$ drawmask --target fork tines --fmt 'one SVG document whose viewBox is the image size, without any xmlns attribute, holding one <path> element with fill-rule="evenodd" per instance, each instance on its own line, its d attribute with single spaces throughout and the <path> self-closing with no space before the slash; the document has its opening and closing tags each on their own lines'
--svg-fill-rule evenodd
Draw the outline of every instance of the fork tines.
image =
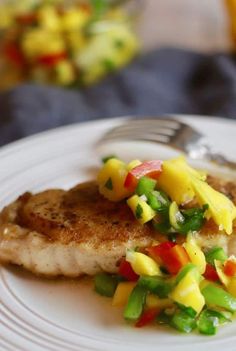
<svg viewBox="0 0 236 351">
<path fill-rule="evenodd" d="M 164 118 L 153 118 L 151 119 L 130 119 L 125 123 L 112 129 L 104 135 L 103 140 L 127 140 L 134 140 L 149 141 L 163 143 L 170 143 L 173 137 L 177 134 L 181 127 L 182 123 L 176 120 Z"/>
</svg>

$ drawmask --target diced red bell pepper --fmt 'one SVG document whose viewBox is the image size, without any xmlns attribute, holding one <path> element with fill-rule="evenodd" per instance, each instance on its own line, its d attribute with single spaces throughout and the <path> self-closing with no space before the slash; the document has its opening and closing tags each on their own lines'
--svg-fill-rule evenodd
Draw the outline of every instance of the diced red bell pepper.
<svg viewBox="0 0 236 351">
<path fill-rule="evenodd" d="M 133 270 L 131 264 L 124 259 L 122 259 L 119 268 L 119 274 L 123 277 L 125 278 L 129 281 L 136 281 L 140 278 L 139 277 Z"/>
<path fill-rule="evenodd" d="M 175 246 L 176 244 L 172 242 L 168 241 L 167 241 L 157 245 L 146 248 L 146 250 L 151 257 L 156 261 L 159 263 L 163 262 L 165 259 L 171 248 Z"/>
<path fill-rule="evenodd" d="M 160 258 L 162 262 L 165 267 L 168 271 L 169 273 L 174 275 L 178 273 L 180 269 L 188 263 L 190 262 L 189 256 L 188 255 L 185 249 L 180 245 L 175 244 L 171 242 L 165 242 L 155 246 L 151 247 L 147 249 L 147 250 L 152 257 L 153 258 L 159 263 Z"/>
<path fill-rule="evenodd" d="M 153 160 L 151 161 L 147 161 L 135 167 L 131 170 L 128 173 L 125 180 L 124 185 L 127 188 L 132 191 L 134 191 L 138 183 L 138 181 L 141 177 L 146 176 L 147 176 L 153 179 L 157 179 L 161 173 L 162 171 L 162 161 L 158 160 Z"/>
<path fill-rule="evenodd" d="M 42 56 L 38 58 L 38 63 L 44 65 L 49 66 L 53 66 L 55 65 L 59 62 L 67 58 L 67 53 L 65 52 L 60 52 L 62 53 L 51 54 Z"/>
<path fill-rule="evenodd" d="M 231 277 L 236 275 L 236 262 L 229 260 L 227 260 L 224 266 L 224 272 L 226 275 Z"/>
<path fill-rule="evenodd" d="M 153 322 L 157 315 L 159 314 L 160 310 L 156 308 L 150 308 L 143 312 L 143 313 L 138 321 L 136 322 L 135 327 L 142 327 L 147 325 Z"/>
<path fill-rule="evenodd" d="M 23 55 L 19 48 L 18 47 L 15 43 L 7 43 L 4 48 L 4 52 L 6 56 L 9 60 L 15 64 L 20 65 L 18 66 L 22 66 L 25 64 L 25 60 Z"/>
<path fill-rule="evenodd" d="M 35 13 L 27 13 L 29 14 L 24 14 L 18 15 L 16 16 L 16 20 L 19 24 L 24 25 L 30 25 L 34 23 L 36 20 L 37 22 L 37 14 Z"/>
<path fill-rule="evenodd" d="M 218 281 L 219 279 L 216 269 L 210 264 L 207 264 L 206 267 L 205 271 L 203 275 L 206 279 L 214 282 Z"/>
<path fill-rule="evenodd" d="M 178 273 L 180 270 L 182 268 L 187 264 L 191 261 L 190 260 L 185 248 L 180 245 L 175 245 L 175 246 L 171 248 L 167 255 L 164 259 L 163 262 L 169 273 L 174 275 Z"/>
</svg>

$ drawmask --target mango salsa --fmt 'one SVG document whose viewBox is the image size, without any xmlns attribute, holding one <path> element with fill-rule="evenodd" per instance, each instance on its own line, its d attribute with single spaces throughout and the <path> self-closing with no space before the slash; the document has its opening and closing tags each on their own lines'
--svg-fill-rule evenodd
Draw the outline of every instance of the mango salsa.
<svg viewBox="0 0 236 351">
<path fill-rule="evenodd" d="M 112 301 L 112 306 L 119 307 L 125 306 L 127 304 L 128 300 L 129 297 L 132 291 L 136 284 L 135 282 L 120 282 L 117 287 Z"/>
<path fill-rule="evenodd" d="M 192 263 L 196 265 L 198 267 L 200 274 L 203 274 L 205 272 L 206 266 L 206 259 L 204 254 L 200 247 L 197 244 L 192 234 L 188 234 L 186 242 L 183 245 Z"/>
<path fill-rule="evenodd" d="M 191 177 L 191 182 L 198 201 L 201 205 L 208 204 L 209 207 L 208 212 L 208 218 L 212 217 L 217 225 L 218 225 L 220 230 L 224 230 L 228 234 L 232 234 L 233 221 L 236 217 L 236 208 L 231 200 L 221 193 L 215 190 L 205 182 L 195 177 Z"/>
<path fill-rule="evenodd" d="M 137 195 L 133 195 L 132 197 L 127 200 L 127 203 L 129 207 L 130 207 L 136 218 L 141 224 L 143 224 L 149 221 L 153 218 L 155 217 L 156 213 L 142 198 Z"/>
<path fill-rule="evenodd" d="M 146 307 L 149 308 L 154 308 L 163 309 L 171 307 L 174 305 L 173 300 L 172 300 L 169 298 L 161 298 L 156 295 L 152 294 L 148 294 L 146 298 Z"/>
<path fill-rule="evenodd" d="M 126 167 L 125 163 L 115 158 L 112 158 L 107 161 L 101 169 L 98 174 L 97 179 L 100 193 L 105 197 L 111 201 L 119 201 L 129 196 L 130 192 L 124 186 L 124 181 L 128 173 Z"/>
<path fill-rule="evenodd" d="M 232 296 L 236 297 L 236 277 L 233 277 L 228 281 L 227 290 Z"/>
<path fill-rule="evenodd" d="M 151 258 L 148 256 L 142 253 L 133 251 L 127 251 L 126 258 L 127 261 L 131 264 L 132 268 L 136 274 L 140 275 L 155 276 L 159 276 L 163 275 L 158 264 Z"/>
<path fill-rule="evenodd" d="M 202 295 L 197 281 L 191 271 L 190 272 L 186 274 L 183 278 L 177 285 L 171 293 L 170 296 L 171 300 L 172 299 L 176 302 L 181 304 L 187 307 L 191 307 L 199 314 L 203 308 L 205 304 L 205 301 L 203 295 Z"/>
<path fill-rule="evenodd" d="M 163 162 L 163 169 L 161 174 L 158 179 L 158 186 L 170 196 L 172 200 L 176 202 L 179 205 L 190 201 L 194 198 L 195 194 L 192 184 L 191 175 L 197 177 L 195 178 L 204 180 L 207 176 L 205 174 L 198 172 L 187 164 L 184 157 L 177 157 L 179 158 L 168 160 Z"/>
</svg>

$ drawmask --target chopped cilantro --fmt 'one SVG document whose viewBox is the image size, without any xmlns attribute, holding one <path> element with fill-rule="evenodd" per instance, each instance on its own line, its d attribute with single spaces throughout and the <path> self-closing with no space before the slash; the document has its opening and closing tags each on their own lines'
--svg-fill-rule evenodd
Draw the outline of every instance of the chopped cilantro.
<svg viewBox="0 0 236 351">
<path fill-rule="evenodd" d="M 113 185 L 111 177 L 110 177 L 105 184 L 105 187 L 110 190 L 113 190 Z"/>
<path fill-rule="evenodd" d="M 137 219 L 140 219 L 142 217 L 143 209 L 139 203 L 136 208 L 135 215 Z"/>
</svg>

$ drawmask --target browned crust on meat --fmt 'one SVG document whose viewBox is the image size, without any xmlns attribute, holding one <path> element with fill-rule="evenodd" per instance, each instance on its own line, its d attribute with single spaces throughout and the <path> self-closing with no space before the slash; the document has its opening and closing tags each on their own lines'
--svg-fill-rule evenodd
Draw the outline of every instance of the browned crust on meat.
<svg viewBox="0 0 236 351">
<path fill-rule="evenodd" d="M 17 201 L 17 217 L 15 223 L 30 230 L 38 232 L 44 235 L 51 241 L 59 241 L 64 244 L 72 242 L 88 244 L 95 248 L 103 245 L 113 247 L 131 242 L 151 243 L 154 240 L 166 241 L 166 236 L 158 233 L 148 224 L 144 225 L 140 225 L 131 212 L 125 201 L 116 203 L 108 201 L 98 192 L 98 188 L 95 182 L 89 182 L 80 184 L 68 191 L 56 189 L 48 190 L 35 195 L 27 193 L 20 197 Z M 235 183 L 209 176 L 207 182 L 217 190 L 222 192 L 226 195 L 236 204 L 236 185 Z M 217 226 L 211 221 L 204 226 L 201 231 L 201 235 L 207 235 L 219 232 Z M 3 211 L 0 216 L 2 221 L 10 221 L 3 217 L 7 211 Z"/>
<path fill-rule="evenodd" d="M 94 246 L 102 245 L 103 243 L 114 242 L 115 245 L 124 243 L 128 241 L 148 239 L 152 240 L 155 234 L 149 225 L 141 226 L 135 219 L 125 201 L 117 203 L 110 202 L 100 195 L 97 186 L 95 182 L 89 182 L 77 186 L 67 192 L 60 190 L 50 190 L 31 196 L 18 211 L 18 224 L 48 236 L 52 240 L 58 240 L 65 244 L 73 241 L 79 243 L 88 243 Z"/>
<path fill-rule="evenodd" d="M 236 183 L 232 181 L 227 181 L 223 179 L 217 178 L 219 177 L 214 177 L 209 175 L 207 178 L 207 182 L 215 189 L 220 192 L 226 195 L 230 200 L 234 202 L 235 206 L 236 204 Z"/>
</svg>

